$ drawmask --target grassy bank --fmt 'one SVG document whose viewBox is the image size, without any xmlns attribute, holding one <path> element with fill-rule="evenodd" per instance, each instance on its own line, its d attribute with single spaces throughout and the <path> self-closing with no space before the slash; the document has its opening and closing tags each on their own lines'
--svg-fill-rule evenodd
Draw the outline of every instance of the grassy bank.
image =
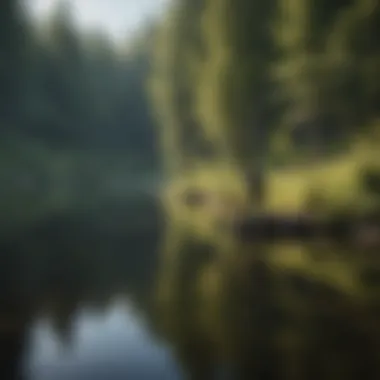
<svg viewBox="0 0 380 380">
<path fill-rule="evenodd" d="M 295 165 L 280 169 L 272 169 L 267 171 L 267 186 L 265 210 L 273 212 L 294 212 L 311 211 L 322 213 L 341 211 L 360 211 L 379 205 L 379 196 L 374 189 L 369 190 L 369 181 L 372 187 L 378 187 L 380 183 L 380 154 L 377 147 L 366 145 L 356 145 L 351 151 L 323 162 L 305 165 Z M 201 165 L 173 180 L 166 190 L 164 201 L 168 212 L 173 218 L 194 228 L 198 227 L 198 232 L 205 234 L 210 232 L 210 227 L 215 219 L 222 218 L 227 218 L 238 212 L 244 212 L 247 206 L 247 195 L 244 182 L 237 172 L 233 168 L 215 164 Z M 205 202 L 205 206 L 191 207 L 184 202 L 184 194 L 192 189 L 196 189 L 203 193 L 212 194 L 212 202 Z"/>
</svg>

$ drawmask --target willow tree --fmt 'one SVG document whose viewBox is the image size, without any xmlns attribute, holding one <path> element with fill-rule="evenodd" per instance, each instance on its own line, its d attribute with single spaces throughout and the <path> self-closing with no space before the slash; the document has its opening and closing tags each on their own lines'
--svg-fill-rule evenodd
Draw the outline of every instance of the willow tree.
<svg viewBox="0 0 380 380">
<path fill-rule="evenodd" d="M 202 15 L 202 31 L 205 47 L 205 57 L 198 67 L 198 80 L 194 82 L 196 88 L 197 112 L 206 136 L 215 142 L 223 159 L 237 166 L 249 180 L 249 185 L 254 185 L 249 190 L 254 197 L 261 197 L 263 181 L 262 174 L 252 183 L 251 172 L 263 167 L 263 159 L 267 154 L 276 115 L 273 108 L 273 87 L 270 77 L 269 66 L 275 56 L 271 31 L 271 25 L 276 4 L 276 0 L 208 0 L 206 8 Z"/>
<path fill-rule="evenodd" d="M 202 45 L 199 32 L 199 19 L 205 0 L 181 0 L 174 2 L 163 23 L 157 41 L 157 48 L 155 56 L 151 81 L 151 89 L 155 110 L 161 125 L 162 145 L 167 172 L 174 174 L 183 170 L 200 151 L 202 140 L 198 122 L 195 116 L 193 104 L 194 100 L 192 84 L 197 66 L 202 56 Z"/>
</svg>

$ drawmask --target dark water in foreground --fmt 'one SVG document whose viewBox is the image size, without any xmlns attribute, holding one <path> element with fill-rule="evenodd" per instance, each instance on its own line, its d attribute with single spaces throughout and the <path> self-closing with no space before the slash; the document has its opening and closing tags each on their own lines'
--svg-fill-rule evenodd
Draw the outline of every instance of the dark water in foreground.
<svg viewBox="0 0 380 380">
<path fill-rule="evenodd" d="M 72 326 L 73 330 L 70 343 L 65 347 L 55 334 L 49 321 L 42 318 L 34 323 L 30 336 L 29 346 L 24 360 L 25 380 L 98 380 L 151 379 L 174 380 L 181 379 L 181 372 L 173 357 L 169 346 L 156 338 L 150 333 L 144 321 L 127 301 L 117 300 L 101 313 L 95 313 L 85 309 L 79 311 Z"/>
<path fill-rule="evenodd" d="M 231 245 L 200 243 L 177 226 L 160 219 L 156 203 L 145 202 L 146 208 L 122 208 L 117 203 L 92 212 L 73 210 L 52 216 L 0 239 L 0 380 L 117 380 L 121 379 L 204 380 L 220 379 L 247 380 L 380 380 L 380 263 L 377 252 L 351 252 L 350 247 L 330 246 L 326 243 L 279 245 L 258 248 L 235 243 Z"/>
</svg>

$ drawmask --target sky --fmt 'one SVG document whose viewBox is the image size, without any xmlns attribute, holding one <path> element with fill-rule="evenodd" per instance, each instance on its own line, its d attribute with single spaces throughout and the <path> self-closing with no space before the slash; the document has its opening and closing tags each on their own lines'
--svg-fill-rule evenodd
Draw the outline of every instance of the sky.
<svg viewBox="0 0 380 380">
<path fill-rule="evenodd" d="M 168 0 L 67 0 L 72 4 L 77 23 L 83 29 L 101 28 L 107 31 L 110 35 L 116 39 L 121 39 L 134 31 L 148 18 L 158 15 L 164 10 Z M 60 0 L 26 0 L 29 9 L 32 15 L 38 19 L 43 19 Z"/>
</svg>

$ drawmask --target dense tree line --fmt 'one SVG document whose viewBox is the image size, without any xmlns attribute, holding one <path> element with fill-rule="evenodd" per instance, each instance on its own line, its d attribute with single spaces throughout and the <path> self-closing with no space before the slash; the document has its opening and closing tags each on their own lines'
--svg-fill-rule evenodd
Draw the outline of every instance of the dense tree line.
<svg viewBox="0 0 380 380">
<path fill-rule="evenodd" d="M 173 2 L 172 8 L 163 24 L 153 77 L 154 89 L 161 88 L 161 93 L 153 92 L 158 116 L 161 115 L 164 139 L 173 151 L 177 147 L 176 163 L 182 162 L 177 157 L 188 155 L 182 139 L 187 135 L 187 148 L 192 144 L 193 155 L 205 158 L 203 145 L 206 140 L 213 157 L 234 162 L 247 172 L 254 162 L 259 167 L 267 160 L 269 153 L 274 153 L 285 144 L 287 152 L 312 153 L 313 158 L 323 155 L 332 148 L 338 149 L 348 140 L 373 126 L 379 115 L 379 28 L 380 6 L 377 1 L 343 0 L 318 2 L 310 0 L 179 0 Z M 181 111 L 184 107 L 186 103 L 186 115 Z M 190 128 L 187 120 L 194 120 Z"/>
<path fill-rule="evenodd" d="M 145 80 L 150 64 L 151 40 L 152 30 L 142 31 L 137 46 L 118 46 L 99 31 L 86 34 L 77 31 L 69 6 L 63 2 L 58 5 L 48 20 L 43 24 L 36 25 L 21 8 L 22 2 L 7 0 L 1 4 L 1 29 L 0 34 L 1 74 L 0 131 L 2 138 L 12 135 L 28 138 L 38 139 L 50 147 L 64 149 L 81 149 L 118 150 L 133 156 L 143 156 L 148 164 L 153 166 L 156 159 L 154 128 L 154 124 L 145 90 Z"/>
<path fill-rule="evenodd" d="M 41 139 L 51 146 L 111 149 L 124 149 L 137 154 L 142 150 L 150 153 L 146 157 L 155 158 L 155 116 L 159 118 L 167 165 L 176 170 L 186 167 L 195 159 L 214 158 L 232 161 L 242 168 L 257 162 L 261 167 L 263 157 L 277 147 L 276 141 L 288 141 L 289 146 L 325 153 L 327 147 L 340 145 L 347 137 L 372 125 L 378 116 L 379 101 L 378 60 L 379 51 L 378 34 L 379 5 L 376 1 L 342 0 L 323 2 L 292 0 L 251 1 L 243 0 L 176 0 L 162 22 L 158 39 L 152 38 L 157 34 L 155 26 L 144 31 L 128 54 L 122 54 L 106 36 L 94 33 L 85 36 L 76 29 L 67 6 L 62 2 L 43 28 L 38 28 L 19 10 L 20 2 L 5 1 L 2 6 L 1 43 L 2 60 L 1 89 L 1 135 L 18 134 Z M 153 50 L 155 55 L 151 84 L 156 115 L 152 114 L 145 83 L 150 73 Z"/>
</svg>

